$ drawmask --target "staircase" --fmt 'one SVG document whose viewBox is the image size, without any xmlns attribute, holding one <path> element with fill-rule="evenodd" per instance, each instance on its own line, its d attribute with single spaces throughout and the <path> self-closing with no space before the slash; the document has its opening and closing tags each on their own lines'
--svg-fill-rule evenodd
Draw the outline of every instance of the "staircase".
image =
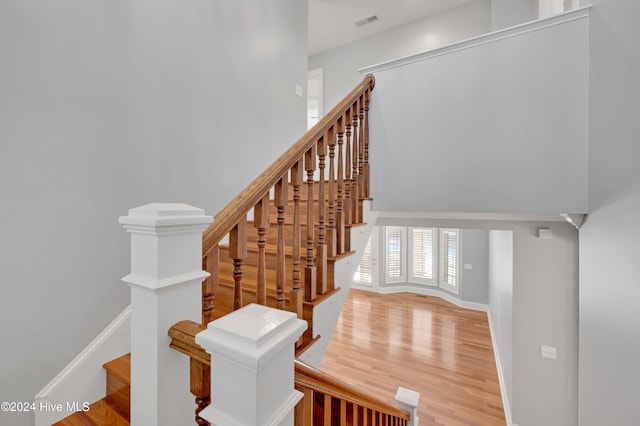
<svg viewBox="0 0 640 426">
<path fill-rule="evenodd" d="M 128 426 L 130 415 L 130 355 L 127 354 L 105 364 L 104 367 L 106 371 L 106 396 L 87 407 L 77 407 L 81 410 L 70 416 L 54 424 L 53 426 L 99 426 L 103 425 L 118 426 Z"/>
<path fill-rule="evenodd" d="M 243 279 L 242 292 L 242 304 L 259 303 L 275 308 L 283 307 L 287 310 L 297 312 L 289 292 L 278 293 L 278 264 L 283 260 L 278 258 L 278 247 L 279 229 L 277 208 L 271 205 L 269 211 L 269 217 L 262 238 L 255 233 L 248 233 L 247 238 L 247 253 L 242 266 Z M 317 292 L 315 297 L 302 298 L 302 318 L 308 322 L 308 328 L 297 348 L 298 356 L 318 338 L 313 327 L 313 308 L 328 299 L 341 289 L 335 287 L 334 276 L 335 262 L 355 253 L 351 251 L 344 251 L 340 254 L 334 254 L 326 257 L 326 270 L 322 272 L 323 278 L 316 269 L 316 289 L 323 289 Z M 217 319 L 234 310 L 235 292 L 234 264 L 230 244 L 220 244 L 219 249 L 218 288 L 216 292 L 213 319 Z M 301 260 L 296 263 L 294 253 L 295 217 L 293 212 L 284 213 L 283 233 L 284 237 L 284 271 L 304 270 Z M 310 204 L 314 218 L 319 216 L 318 196 L 320 183 L 316 180 L 313 185 L 314 199 L 309 204 L 307 191 L 302 191 L 298 203 L 300 211 L 307 212 Z M 264 253 L 264 269 L 266 277 L 264 303 L 259 302 L 258 289 L 260 275 L 261 249 Z M 307 236 L 307 214 L 300 216 L 300 235 Z M 255 220 L 247 221 L 247 229 L 259 229 L 259 225 Z M 293 193 L 289 191 L 287 204 L 292 206 L 296 203 Z M 349 224 L 344 226 L 347 234 L 357 225 Z M 316 223 L 313 229 L 313 235 L 319 235 L 319 227 Z M 325 182 L 324 186 L 328 187 L 330 182 Z M 318 261 L 314 256 L 314 265 Z"/>
<path fill-rule="evenodd" d="M 195 335 L 205 329 L 206 324 L 248 304 L 255 303 L 292 312 L 309 324 L 307 330 L 296 344 L 296 356 L 300 355 L 320 339 L 331 337 L 320 336 L 313 324 L 326 319 L 314 317 L 315 307 L 331 299 L 340 289 L 334 281 L 335 262 L 353 254 L 350 243 L 352 229 L 363 224 L 362 204 L 369 196 L 369 171 L 368 110 L 370 93 L 374 85 L 373 76 L 368 76 L 350 94 L 219 213 L 202 237 L 202 268 L 211 274 L 202 284 L 202 322 L 180 321 L 169 330 L 172 348 L 190 357 L 191 391 L 196 398 L 195 423 L 202 425 L 209 424 L 198 415 L 210 402 L 210 357 L 195 341 Z M 348 424 L 379 424 L 408 425 L 409 414 L 365 395 L 299 362 L 296 366 L 296 386 L 305 396 L 296 409 L 296 424 Z M 129 424 L 129 384 L 130 356 L 126 355 L 104 365 L 107 372 L 107 397 L 61 421 L 57 425 L 114 425 Z"/>
</svg>

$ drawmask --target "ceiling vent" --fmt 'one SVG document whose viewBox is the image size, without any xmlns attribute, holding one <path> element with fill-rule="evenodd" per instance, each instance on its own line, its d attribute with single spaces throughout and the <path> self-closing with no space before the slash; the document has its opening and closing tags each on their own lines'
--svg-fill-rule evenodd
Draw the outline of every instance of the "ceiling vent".
<svg viewBox="0 0 640 426">
<path fill-rule="evenodd" d="M 377 21 L 378 19 L 377 15 L 373 15 L 366 18 L 361 19 L 355 22 L 356 27 L 361 27 L 369 23 Z"/>
</svg>

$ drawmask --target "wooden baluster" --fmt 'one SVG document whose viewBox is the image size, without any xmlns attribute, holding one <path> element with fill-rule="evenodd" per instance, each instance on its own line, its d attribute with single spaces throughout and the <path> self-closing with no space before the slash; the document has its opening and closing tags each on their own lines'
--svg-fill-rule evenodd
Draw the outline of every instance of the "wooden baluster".
<svg viewBox="0 0 640 426">
<path fill-rule="evenodd" d="M 327 133 L 327 142 L 329 149 L 329 204 L 327 237 L 328 257 L 335 257 L 337 253 L 336 226 L 336 222 L 335 218 L 336 214 L 335 207 L 336 196 L 335 167 L 335 147 L 336 143 L 335 138 L 335 127 L 332 126 Z"/>
<path fill-rule="evenodd" d="M 359 409 L 358 405 L 354 404 L 352 404 L 352 424 L 354 425 L 358 425 L 359 423 Z"/>
<path fill-rule="evenodd" d="M 340 401 L 340 425 L 345 425 L 347 424 L 347 420 L 346 416 L 347 412 L 346 408 L 347 405 L 346 400 L 342 399 Z"/>
<path fill-rule="evenodd" d="M 197 406 L 195 412 L 195 420 L 198 425 L 203 426 L 209 426 L 209 423 L 204 419 L 199 416 L 200 412 L 210 404 L 210 386 L 211 382 L 210 367 L 195 359 L 190 358 L 190 391 L 195 397 L 195 401 Z"/>
<path fill-rule="evenodd" d="M 256 293 L 256 303 L 262 305 L 266 305 L 266 283 L 267 279 L 266 274 L 266 255 L 265 251 L 266 241 L 266 231 L 269 224 L 269 202 L 270 204 L 269 192 L 254 206 L 254 226 L 257 230 L 257 243 L 258 251 Z"/>
<path fill-rule="evenodd" d="M 290 297 L 290 310 L 297 313 L 298 318 L 303 319 L 303 308 L 301 288 L 301 269 L 300 265 L 301 261 L 301 234 L 300 211 L 300 192 L 303 181 L 302 160 L 300 160 L 291 168 L 291 183 L 293 187 L 294 215 L 293 223 L 292 274 L 292 287 Z"/>
<path fill-rule="evenodd" d="M 345 169 L 344 184 L 343 207 L 345 227 L 352 224 L 353 206 L 353 202 L 351 192 L 351 182 L 352 178 L 351 167 L 351 142 L 352 138 L 351 109 L 347 109 L 345 116 Z M 345 238 L 345 244 L 349 247 L 349 239 Z M 349 248 L 345 247 L 345 251 L 349 251 Z"/>
<path fill-rule="evenodd" d="M 326 149 L 326 142 L 327 134 L 318 140 L 317 145 L 317 150 L 319 169 L 319 184 L 318 207 L 318 243 L 316 249 L 317 286 L 318 295 L 327 293 L 327 250 L 326 239 L 325 216 L 325 162 L 327 150 Z"/>
<path fill-rule="evenodd" d="M 359 100 L 359 105 L 358 116 L 360 124 L 360 130 L 358 152 L 358 179 L 359 197 L 356 201 L 356 209 L 357 219 L 356 223 L 362 223 L 362 212 L 360 199 L 364 197 L 364 132 L 364 95 L 362 95 Z"/>
<path fill-rule="evenodd" d="M 330 395 L 326 394 L 324 396 L 324 426 L 332 426 L 332 398 Z"/>
<path fill-rule="evenodd" d="M 308 426 L 313 424 L 313 398 L 314 400 L 313 391 L 309 388 L 305 387 L 303 388 L 296 385 L 296 390 L 303 393 L 303 399 L 296 405 L 295 410 L 294 418 L 295 422 L 295 426 Z"/>
<path fill-rule="evenodd" d="M 369 423 L 369 409 L 365 407 L 363 407 L 363 420 L 362 424 L 365 426 L 367 426 Z"/>
<path fill-rule="evenodd" d="M 219 247 L 216 243 L 202 261 L 202 269 L 212 274 L 202 282 L 202 324 L 206 326 L 209 322 L 213 321 L 213 318 L 215 306 L 215 299 L 219 285 Z"/>
<path fill-rule="evenodd" d="M 307 234 L 306 257 L 304 299 L 308 302 L 313 301 L 316 296 L 316 267 L 314 261 L 314 211 L 313 213 L 314 201 L 313 191 L 314 183 L 314 176 L 316 168 L 316 145 L 314 144 L 305 155 L 305 169 L 307 173 L 308 196 L 307 197 L 307 221 L 306 226 Z"/>
<path fill-rule="evenodd" d="M 337 137 L 338 151 L 338 163 L 337 167 L 338 171 L 336 218 L 336 226 L 337 254 L 341 254 L 344 253 L 345 233 L 345 220 L 343 212 L 344 171 L 343 148 L 344 126 L 344 117 L 340 117 L 338 120 L 337 129 L 338 139 Z"/>
<path fill-rule="evenodd" d="M 240 309 L 243 305 L 242 288 L 242 280 L 243 272 L 242 268 L 243 262 L 247 255 L 247 226 L 246 217 L 243 217 L 234 227 L 229 234 L 229 255 L 233 262 L 234 267 L 233 274 L 235 283 L 234 290 L 234 310 Z"/>
<path fill-rule="evenodd" d="M 353 130 L 352 153 L 352 171 L 351 182 L 352 188 L 351 192 L 352 206 L 352 224 L 360 223 L 358 220 L 358 213 L 359 199 L 360 195 L 358 181 L 359 183 L 359 169 L 358 165 L 360 136 L 359 131 L 358 115 L 359 105 L 359 100 L 354 103 L 352 107 L 352 120 Z"/>
<path fill-rule="evenodd" d="M 363 180 L 364 178 L 363 187 L 363 198 L 370 198 L 370 184 L 369 161 L 369 121 L 368 116 L 370 100 L 370 92 L 368 89 L 365 93 L 364 116 L 364 125 L 363 123 L 364 131 L 363 133 L 364 137 L 364 149 Z"/>
<path fill-rule="evenodd" d="M 275 186 L 275 205 L 277 209 L 277 216 L 278 232 L 276 258 L 276 308 L 285 310 L 285 301 L 284 292 L 286 271 L 285 273 L 286 265 L 285 242 L 284 228 L 285 218 L 285 209 L 287 205 L 287 197 L 288 183 L 286 178 L 282 178 Z"/>
</svg>

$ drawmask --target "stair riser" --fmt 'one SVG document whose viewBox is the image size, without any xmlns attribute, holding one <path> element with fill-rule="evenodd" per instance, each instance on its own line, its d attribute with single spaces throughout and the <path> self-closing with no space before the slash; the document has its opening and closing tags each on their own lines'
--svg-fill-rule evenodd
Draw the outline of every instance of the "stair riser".
<svg viewBox="0 0 640 426">
<path fill-rule="evenodd" d="M 115 375 L 107 371 L 107 387 L 106 402 L 122 416 L 126 419 L 130 419 L 130 386 Z"/>
<path fill-rule="evenodd" d="M 265 235 L 267 244 L 270 245 L 276 246 L 278 241 L 278 228 L 277 224 L 271 224 L 269 228 L 266 229 L 266 233 Z M 285 246 L 292 247 L 293 243 L 293 225 L 289 225 L 285 224 L 284 228 Z M 247 242 L 251 243 L 251 245 L 255 246 L 258 238 L 257 231 L 251 223 L 247 233 Z M 305 247 L 307 239 L 307 230 L 306 225 L 302 225 L 300 232 L 300 241 L 301 247 Z M 314 238 L 316 242 L 319 237 L 319 229 L 318 225 L 314 225 Z M 331 231 L 327 222 L 325 225 L 325 240 Z"/>
<path fill-rule="evenodd" d="M 243 262 L 242 268 L 243 272 L 243 284 L 249 288 L 255 288 L 257 280 L 257 271 L 258 253 L 250 251 L 247 255 Z M 232 262 L 228 257 L 228 249 L 225 247 L 220 247 L 220 253 L 219 276 L 221 281 L 234 283 L 233 274 L 234 267 Z M 267 253 L 265 257 L 267 287 L 275 291 L 276 287 L 276 255 Z M 293 260 L 289 256 L 285 260 L 285 287 L 290 288 L 292 280 Z M 334 284 L 333 280 L 334 274 L 334 262 L 328 260 L 327 265 L 327 283 L 329 288 L 334 288 Z M 300 272 L 302 281 L 304 275 L 304 270 L 306 266 L 306 258 L 302 257 L 300 261 Z"/>
</svg>

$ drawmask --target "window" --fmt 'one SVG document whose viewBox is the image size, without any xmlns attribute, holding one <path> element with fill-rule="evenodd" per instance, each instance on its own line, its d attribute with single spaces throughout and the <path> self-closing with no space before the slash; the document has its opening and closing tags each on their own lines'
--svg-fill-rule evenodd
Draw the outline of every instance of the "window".
<svg viewBox="0 0 640 426">
<path fill-rule="evenodd" d="M 409 283 L 438 286 L 457 295 L 459 291 L 459 273 L 458 269 L 459 259 L 459 230 L 447 228 L 430 228 L 385 226 L 385 283 L 389 284 L 398 283 Z"/>
<path fill-rule="evenodd" d="M 409 245 L 411 249 L 410 254 L 411 259 L 409 265 L 410 271 L 409 275 L 410 277 L 409 281 L 413 283 L 432 285 L 437 285 L 434 276 L 434 255 L 433 251 L 434 243 L 434 228 L 410 228 L 409 234 L 410 240 Z"/>
<path fill-rule="evenodd" d="M 443 288 L 457 294 L 458 290 L 458 229 L 440 229 L 440 233 L 439 237 L 440 241 L 440 256 L 439 254 L 440 262 L 440 274 L 439 285 Z"/>
<path fill-rule="evenodd" d="M 406 227 L 401 227 L 387 226 L 385 229 L 385 258 L 386 260 L 385 283 L 402 283 L 407 281 L 406 270 Z"/>
</svg>

